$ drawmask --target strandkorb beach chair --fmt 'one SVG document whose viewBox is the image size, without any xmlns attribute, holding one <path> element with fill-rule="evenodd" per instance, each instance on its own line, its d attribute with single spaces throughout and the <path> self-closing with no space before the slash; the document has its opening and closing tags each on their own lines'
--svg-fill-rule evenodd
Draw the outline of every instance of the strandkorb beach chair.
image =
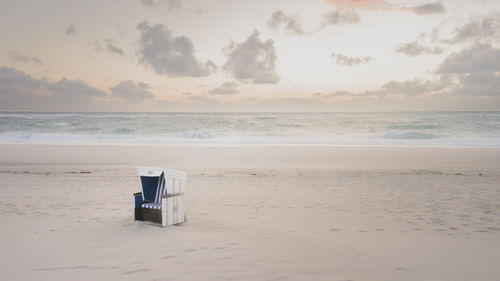
<svg viewBox="0 0 500 281">
<path fill-rule="evenodd" d="M 138 173 L 142 186 L 142 192 L 134 193 L 135 203 L 135 220 L 145 221 L 149 222 L 158 223 L 163 227 L 175 224 L 179 224 L 185 222 L 184 203 L 184 190 L 187 179 L 185 172 L 160 168 L 139 168 Z"/>
</svg>

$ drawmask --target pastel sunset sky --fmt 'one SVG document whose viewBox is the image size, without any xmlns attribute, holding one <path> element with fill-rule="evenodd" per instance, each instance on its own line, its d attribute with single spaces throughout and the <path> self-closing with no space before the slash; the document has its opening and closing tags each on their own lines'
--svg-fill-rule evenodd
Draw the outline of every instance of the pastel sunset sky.
<svg viewBox="0 0 500 281">
<path fill-rule="evenodd" d="M 500 0 L 415 0 L 403 1 L 381 0 L 256 0 L 252 1 L 220 0 L 0 0 L 0 110 L 7 111 L 328 111 L 387 111 L 500 110 Z"/>
</svg>

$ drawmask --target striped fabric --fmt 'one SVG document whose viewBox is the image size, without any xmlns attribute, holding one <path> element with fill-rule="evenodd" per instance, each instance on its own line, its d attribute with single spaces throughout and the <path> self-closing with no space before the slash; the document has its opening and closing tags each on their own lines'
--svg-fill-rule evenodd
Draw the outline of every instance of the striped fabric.
<svg viewBox="0 0 500 281">
<path fill-rule="evenodd" d="M 161 210 L 161 203 L 145 203 L 141 205 L 142 208 L 146 208 L 158 210 Z"/>
<path fill-rule="evenodd" d="M 157 190 L 154 203 L 161 203 L 161 198 L 162 196 L 167 194 L 167 190 L 165 178 L 164 173 L 162 173 L 159 178 Z"/>
<path fill-rule="evenodd" d="M 165 177 L 164 173 L 162 173 L 159 178 L 155 197 L 155 201 L 150 203 L 145 203 L 141 205 L 142 208 L 146 208 L 150 209 L 161 210 L 161 198 L 162 196 L 167 194 L 167 189 L 166 184 Z"/>
</svg>

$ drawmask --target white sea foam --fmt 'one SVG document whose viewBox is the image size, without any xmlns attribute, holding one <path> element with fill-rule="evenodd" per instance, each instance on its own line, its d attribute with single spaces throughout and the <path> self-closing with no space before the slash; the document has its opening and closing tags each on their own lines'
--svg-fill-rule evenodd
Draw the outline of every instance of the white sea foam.
<svg viewBox="0 0 500 281">
<path fill-rule="evenodd" d="M 500 146 L 500 112 L 438 112 L 434 113 L 0 113 L 0 143 L 59 143 L 172 144 L 237 144 L 316 145 L 391 145 Z"/>
</svg>

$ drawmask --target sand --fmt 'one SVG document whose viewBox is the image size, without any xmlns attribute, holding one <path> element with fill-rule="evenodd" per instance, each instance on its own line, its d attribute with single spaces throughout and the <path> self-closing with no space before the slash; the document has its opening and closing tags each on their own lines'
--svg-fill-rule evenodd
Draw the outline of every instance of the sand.
<svg viewBox="0 0 500 281">
<path fill-rule="evenodd" d="M 0 145 L 0 220 L 2 227 L 0 234 L 0 280 L 500 280 L 500 148 L 382 147 L 220 147 L 77 145 Z M 144 165 L 180 169 L 187 172 L 186 200 L 187 224 L 163 228 L 133 221 L 133 193 L 140 190 L 135 167 Z"/>
</svg>

